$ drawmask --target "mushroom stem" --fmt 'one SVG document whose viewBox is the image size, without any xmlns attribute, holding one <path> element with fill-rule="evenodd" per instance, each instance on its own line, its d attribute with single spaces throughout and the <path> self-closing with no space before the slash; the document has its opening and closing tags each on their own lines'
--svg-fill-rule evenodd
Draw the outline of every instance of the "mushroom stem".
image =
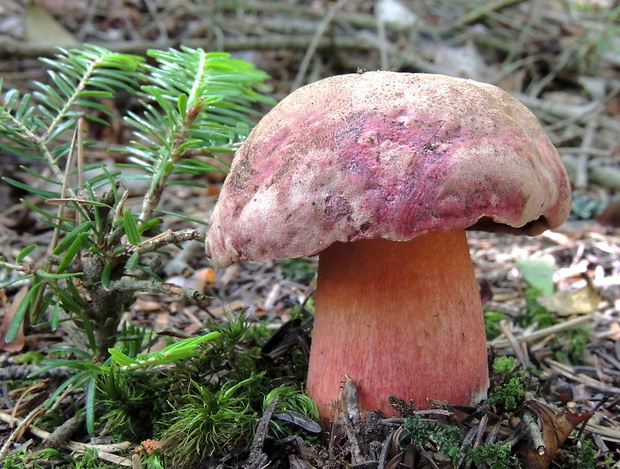
<svg viewBox="0 0 620 469">
<path fill-rule="evenodd" d="M 464 230 L 424 234 L 404 243 L 381 239 L 367 240 L 350 243 L 336 243 L 321 253 L 315 304 L 315 320 L 309 366 L 307 392 L 318 404 L 323 422 L 336 421 L 338 411 L 343 410 L 342 389 L 345 378 L 353 379 L 358 384 L 361 413 L 377 410 L 388 416 L 396 414 L 387 399 L 392 396 L 415 400 L 416 408 L 428 408 L 427 397 L 462 405 L 471 405 L 485 397 L 488 385 L 486 338 L 479 292 Z"/>
</svg>

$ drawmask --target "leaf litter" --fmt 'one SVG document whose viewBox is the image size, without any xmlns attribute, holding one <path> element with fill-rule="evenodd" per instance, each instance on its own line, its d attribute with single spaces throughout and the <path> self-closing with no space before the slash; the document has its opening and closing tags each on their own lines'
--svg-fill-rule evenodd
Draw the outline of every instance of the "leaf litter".
<svg viewBox="0 0 620 469">
<path fill-rule="evenodd" d="M 467 1 L 435 2 L 426 9 L 402 2 L 417 21 L 415 30 L 406 32 L 391 18 L 382 31 L 373 13 L 373 1 L 339 2 L 331 32 L 336 49 L 347 54 L 333 54 L 322 43 L 313 51 L 314 69 L 299 66 L 325 11 L 318 4 L 296 1 L 287 13 L 264 1 L 247 4 L 249 15 L 218 5 L 209 14 L 220 15 L 219 36 L 226 39 L 244 32 L 244 47 L 272 76 L 276 94 L 287 95 L 296 76 L 302 81 L 358 68 L 382 68 L 449 73 L 456 68 L 460 75 L 495 82 L 513 93 L 539 116 L 563 157 L 576 189 L 574 219 L 559 230 L 531 239 L 471 232 L 470 247 L 484 293 L 488 322 L 495 326 L 489 342 L 492 357 L 516 357 L 515 370 L 532 365 L 539 371 L 524 376 L 524 383 L 512 383 L 494 373 L 494 384 L 507 400 L 474 408 L 456 408 L 440 401 L 429 411 L 415 411 L 410 403 L 393 400 L 403 418 L 386 419 L 372 414 L 363 423 L 355 411 L 355 387 L 349 384 L 350 410 L 341 416 L 345 434 L 327 436 L 325 445 L 311 445 L 294 433 L 280 439 L 277 446 L 263 432 L 256 432 L 248 459 L 237 465 L 224 458 L 212 467 L 366 467 L 389 468 L 445 467 L 490 467 L 500 456 L 502 444 L 511 445 L 503 460 L 516 453 L 525 467 L 575 467 L 577 454 L 607 468 L 620 461 L 620 237 L 618 219 L 620 104 L 617 68 L 620 62 L 613 29 L 619 10 L 606 2 L 553 2 L 544 9 L 541 2 L 520 1 L 480 6 Z M 197 243 L 178 253 L 178 263 L 166 273 L 168 281 L 203 290 L 214 298 L 209 304 L 145 294 L 125 315 L 135 324 L 153 326 L 159 333 L 182 338 L 199 334 L 208 321 L 226 321 L 229 314 L 241 314 L 251 323 L 265 322 L 274 334 L 262 352 L 272 359 L 286 360 L 292 350 L 307 347 L 313 280 L 289 277 L 286 262 L 248 263 L 232 266 L 213 276 L 201 255 L 202 248 Z M 113 2 L 101 2 L 96 12 L 43 1 L 70 28 L 83 21 L 91 24 L 78 32 L 82 40 L 127 38 L 124 44 L 173 36 L 177 30 L 193 31 L 186 38 L 189 42 L 200 35 L 201 2 L 186 2 L 184 17 L 165 7 L 154 17 L 149 10 L 131 6 L 131 25 L 116 14 L 105 16 L 105 9 L 113 10 Z M 5 259 L 20 249 L 20 235 L 45 243 L 45 227 L 37 227 L 30 213 L 22 211 L 16 226 L 16 196 L 0 185 L 0 247 Z M 183 195 L 168 201 L 172 208 L 191 207 L 192 215 L 205 218 L 217 194 L 218 181 L 215 177 L 207 194 L 186 189 Z M 3 441 L 19 418 L 37 410 L 36 388 L 17 391 L 25 398 L 17 401 L 14 393 L 4 400 L 13 403 L 14 417 L 0 429 Z M 554 268 L 542 278 L 544 295 L 532 291 L 536 284 L 519 263 L 553 258 Z M 27 333 L 24 344 L 39 352 L 50 344 L 71 341 L 54 333 Z M 19 354 L 5 352 L 1 356 L 3 380 L 24 375 L 23 366 L 18 363 Z M 298 38 L 302 47 L 262 49 L 261 36 L 278 40 L 293 35 Z M 3 172 L 19 173 L 18 163 L 4 153 L 0 155 Z M 452 31 L 453 43 L 429 40 L 434 32 Z M 415 443 L 402 437 L 408 429 L 429 438 Z M 5 310 L 15 303 L 15 290 L 0 299 Z M 450 445 L 472 449 L 454 460 Z M 259 429 L 277 416 L 265 410 Z M 16 70 L 15 62 L 5 62 L 0 72 Z M 315 258 L 294 271 L 316 268 Z M 114 140 L 123 139 L 122 130 L 115 130 Z M 291 319 L 294 307 L 303 313 Z M 510 395 L 516 406 L 507 410 Z M 109 464 L 123 465 L 120 456 Z M 297 23 L 289 21 L 290 16 L 304 20 Z M 25 57 L 17 68 L 29 63 Z"/>
</svg>

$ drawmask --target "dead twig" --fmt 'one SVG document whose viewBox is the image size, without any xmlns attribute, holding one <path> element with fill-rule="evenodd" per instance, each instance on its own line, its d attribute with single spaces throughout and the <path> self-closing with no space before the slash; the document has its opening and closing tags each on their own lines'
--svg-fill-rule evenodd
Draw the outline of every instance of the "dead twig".
<svg viewBox="0 0 620 469">
<path fill-rule="evenodd" d="M 526 335 L 514 337 L 517 343 L 527 342 L 528 343 L 555 333 L 580 327 L 590 323 L 594 320 L 594 316 L 591 314 L 581 316 L 541 329 L 535 331 Z M 498 338 L 489 342 L 489 346 L 499 349 L 514 345 L 508 338 Z"/>
<path fill-rule="evenodd" d="M 259 468 L 267 461 L 267 457 L 262 451 L 265 439 L 267 435 L 268 425 L 279 402 L 279 397 L 276 395 L 268 405 L 258 423 L 256 431 L 251 446 L 250 455 L 244 468 L 250 469 Z"/>
<path fill-rule="evenodd" d="M 300 64 L 298 73 L 292 85 L 292 90 L 295 90 L 301 86 L 311 60 L 315 53 L 320 42 L 329 26 L 332 22 L 336 14 L 349 0 L 339 0 L 335 3 L 331 4 L 325 17 L 319 24 L 313 37 Z"/>
<path fill-rule="evenodd" d="M 99 458 L 117 465 L 130 468 L 132 464 L 130 460 L 114 454 L 114 452 L 123 451 L 131 447 L 131 442 L 124 442 L 115 444 L 101 445 L 88 444 L 72 441 L 68 441 L 62 446 L 70 450 L 84 453 L 92 450 L 96 451 Z M 4 412 L 0 411 L 0 420 L 8 423 L 14 420 L 20 428 L 24 428 L 35 436 L 43 440 L 49 439 L 50 433 L 30 424 L 35 417 L 34 413 L 42 411 L 39 408 L 34 410 L 25 419 L 14 418 Z M 12 442 L 10 437 L 0 452 L 0 461 L 4 458 Z"/>
</svg>

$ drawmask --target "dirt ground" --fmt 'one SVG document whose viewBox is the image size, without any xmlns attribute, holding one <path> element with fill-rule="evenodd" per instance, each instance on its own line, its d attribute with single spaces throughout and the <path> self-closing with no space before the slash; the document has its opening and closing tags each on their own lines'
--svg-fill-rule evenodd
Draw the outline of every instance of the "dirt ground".
<svg viewBox="0 0 620 469">
<path fill-rule="evenodd" d="M 184 46 L 229 52 L 269 73 L 270 95 L 279 100 L 299 87 L 325 77 L 364 70 L 382 70 L 447 74 L 495 84 L 512 94 L 536 114 L 564 161 L 573 186 L 573 210 L 570 220 L 560 228 L 532 238 L 476 233 L 468 235 L 486 310 L 504 314 L 495 337 L 488 342 L 494 354 L 515 356 L 524 366 L 534 365 L 542 372 L 538 378 L 545 391 L 545 407 L 590 417 L 570 426 L 567 445 L 582 437 L 595 443 L 596 465 L 579 467 L 620 467 L 620 172 L 620 4 L 612 0 L 509 0 L 487 1 L 339 0 L 236 1 L 216 0 L 42 0 L 33 3 L 5 0 L 0 6 L 0 75 L 3 91 L 13 88 L 31 92 L 34 80 L 46 81 L 45 66 L 36 58 L 53 56 L 57 47 L 73 48 L 88 42 L 121 52 L 144 54 L 147 49 Z M 157 330 L 189 331 L 225 310 L 243 311 L 254 320 L 265 319 L 277 327 L 288 320 L 292 304 L 301 304 L 312 291 L 311 281 L 284 278 L 280 262 L 238 264 L 219 271 L 213 282 L 214 299 L 207 310 L 169 298 L 140 297 L 127 315 L 139 324 L 154 324 Z M 390 459 L 370 443 L 388 447 L 395 437 L 389 430 L 380 435 L 359 429 L 347 435 L 336 451 L 322 455 L 301 445 L 280 466 L 254 454 L 243 467 L 375 467 L 384 468 L 447 467 L 438 455 L 413 456 L 392 451 Z M 11 260 L 26 245 L 46 241 L 51 234 L 19 202 L 22 191 L 0 181 L 0 259 Z M 527 286 L 519 261 L 537 259 L 553 264 L 555 292 L 543 301 L 556 320 L 552 326 L 521 325 L 515 320 L 523 311 Z M 188 215 L 206 219 L 216 199 L 221 179 L 212 179 L 209 190 L 185 189 L 166 201 L 167 209 L 189 210 Z M 191 288 L 209 266 L 198 242 L 177 256 L 180 262 L 162 272 L 166 281 L 181 280 Z M 583 359 L 577 363 L 556 361 L 551 344 L 560 332 L 586 327 Z M 43 350 L 54 335 L 27 333 L 19 347 L 5 347 L 0 356 L 5 382 L 9 380 L 17 357 L 27 349 Z M 19 165 L 40 168 L 0 148 L 0 175 L 29 182 L 33 180 Z M 97 135 L 102 147 L 127 142 L 129 137 L 121 122 Z M 14 307 L 19 288 L 0 290 L 0 310 L 6 315 Z M 541 420 L 544 431 L 556 435 L 565 433 L 567 422 Z M 3 386 L 3 413 L 10 414 L 17 404 Z M 527 467 L 563 467 L 558 463 L 542 462 L 526 455 Z M 0 421 L 0 442 L 5 442 L 15 425 Z M 88 154 L 93 162 L 111 158 L 104 149 Z M 0 265 L 0 283 L 15 274 Z M 477 416 L 481 409 L 469 409 L 465 414 Z M 114 102 L 120 114 L 124 103 Z"/>
</svg>

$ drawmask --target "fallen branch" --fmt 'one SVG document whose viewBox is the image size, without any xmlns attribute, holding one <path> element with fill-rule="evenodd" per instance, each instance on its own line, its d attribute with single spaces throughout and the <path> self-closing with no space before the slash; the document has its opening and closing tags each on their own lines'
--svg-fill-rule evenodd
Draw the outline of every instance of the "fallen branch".
<svg viewBox="0 0 620 469">
<path fill-rule="evenodd" d="M 131 460 L 111 453 L 123 451 L 131 447 L 131 442 L 125 442 L 114 444 L 101 445 L 80 443 L 73 441 L 68 441 L 62 446 L 70 450 L 82 453 L 92 451 L 96 451 L 99 459 L 107 461 L 121 466 L 128 467 L 132 466 Z M 25 426 L 30 433 L 44 441 L 49 438 L 50 433 L 33 425 L 29 424 L 28 419 L 13 418 L 10 414 L 0 411 L 0 419 L 6 423 L 14 422 L 21 426 Z M 3 459 L 0 455 L 0 461 Z"/>
</svg>

